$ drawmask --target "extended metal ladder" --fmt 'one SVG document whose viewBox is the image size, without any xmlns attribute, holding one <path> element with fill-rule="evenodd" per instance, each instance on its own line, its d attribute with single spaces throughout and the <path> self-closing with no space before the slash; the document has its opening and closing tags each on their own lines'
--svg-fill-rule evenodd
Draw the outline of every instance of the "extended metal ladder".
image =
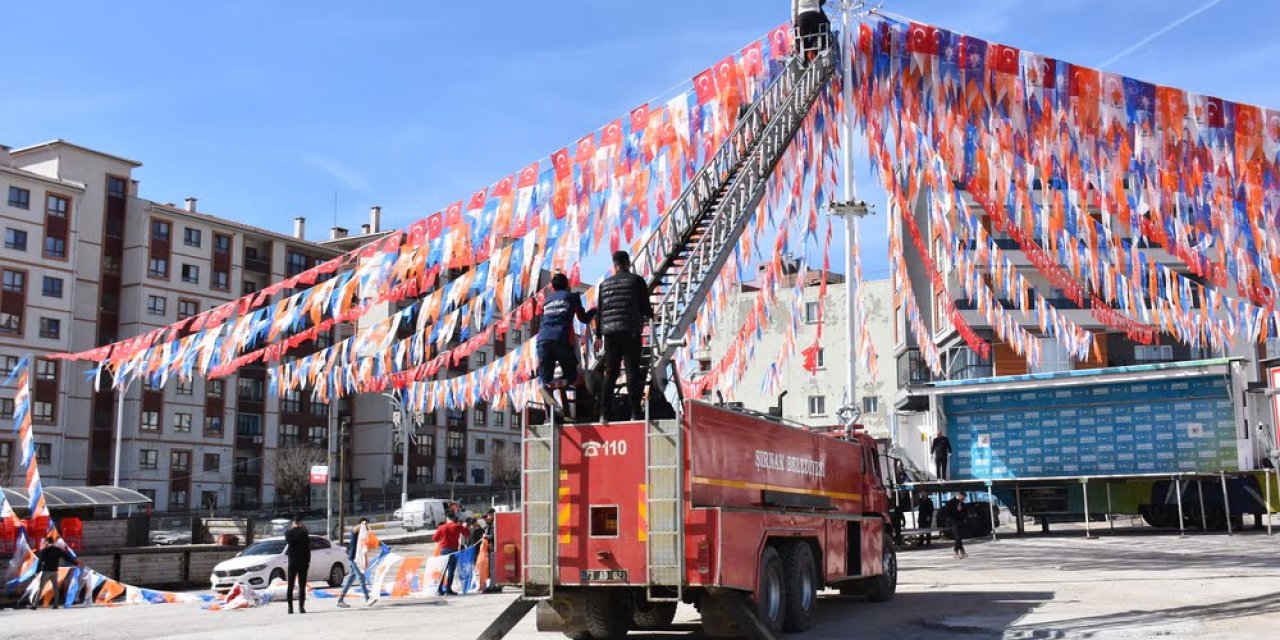
<svg viewBox="0 0 1280 640">
<path fill-rule="evenodd" d="M 522 597 L 528 600 L 546 600 L 553 597 L 558 568 L 558 520 L 559 430 L 552 407 L 546 407 L 546 422 L 534 425 L 529 419 L 529 411 L 525 411 L 524 462 L 522 472 L 522 497 L 524 508 L 523 528 Z"/>
<path fill-rule="evenodd" d="M 821 52 L 810 64 L 794 56 L 780 75 L 742 117 L 731 134 L 672 206 L 635 262 L 648 274 L 651 295 L 657 300 L 649 347 L 650 393 L 663 393 L 670 382 L 666 369 L 711 287 L 717 273 L 723 268 L 749 219 L 764 195 L 769 177 L 811 108 L 836 69 L 834 51 Z M 646 420 L 646 504 L 647 564 L 646 597 L 651 601 L 681 601 L 685 579 L 684 498 L 683 460 L 685 447 L 679 403 L 675 420 Z"/>
</svg>

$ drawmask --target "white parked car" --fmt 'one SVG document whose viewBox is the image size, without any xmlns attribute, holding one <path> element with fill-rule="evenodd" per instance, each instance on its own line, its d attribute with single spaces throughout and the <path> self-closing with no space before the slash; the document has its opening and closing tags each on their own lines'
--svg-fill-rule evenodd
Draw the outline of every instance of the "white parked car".
<svg viewBox="0 0 1280 640">
<path fill-rule="evenodd" d="M 285 553 L 286 541 L 282 538 L 273 538 L 257 542 L 242 551 L 235 557 L 218 564 L 211 575 L 211 585 L 214 592 L 224 593 L 237 583 L 244 583 L 256 589 L 266 588 L 274 579 L 286 580 L 288 562 Z M 307 581 L 324 581 L 331 587 L 339 587 L 345 579 L 347 556 L 346 547 L 334 545 L 324 538 L 313 536 L 310 538 L 311 560 Z"/>
</svg>

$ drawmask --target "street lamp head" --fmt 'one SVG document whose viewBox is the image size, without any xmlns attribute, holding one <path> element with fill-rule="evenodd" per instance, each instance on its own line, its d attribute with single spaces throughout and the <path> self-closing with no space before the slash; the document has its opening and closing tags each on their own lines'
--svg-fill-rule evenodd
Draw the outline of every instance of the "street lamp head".
<svg viewBox="0 0 1280 640">
<path fill-rule="evenodd" d="M 857 218 L 861 218 L 874 213 L 873 209 L 867 202 L 860 200 L 853 200 L 849 201 L 841 201 L 831 202 L 829 206 L 829 210 L 832 215 L 839 217 L 851 216 Z"/>
</svg>

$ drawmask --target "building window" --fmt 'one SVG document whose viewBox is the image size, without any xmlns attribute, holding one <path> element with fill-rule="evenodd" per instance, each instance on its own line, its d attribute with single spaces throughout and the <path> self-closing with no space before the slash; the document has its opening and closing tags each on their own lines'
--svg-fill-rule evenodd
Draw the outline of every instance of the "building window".
<svg viewBox="0 0 1280 640">
<path fill-rule="evenodd" d="M 825 400 L 825 396 L 808 396 L 808 412 L 810 416 L 826 416 Z"/>
<path fill-rule="evenodd" d="M 42 290 L 43 296 L 53 298 L 62 298 L 64 281 L 62 279 L 49 276 L 44 276 Z"/>
<path fill-rule="evenodd" d="M 475 455 L 485 455 L 486 443 L 485 439 L 481 438 L 477 438 L 474 442 L 474 451 Z"/>
<path fill-rule="evenodd" d="M 114 256 L 107 255 L 103 256 L 102 267 L 104 275 L 120 276 L 120 259 Z"/>
<path fill-rule="evenodd" d="M 168 263 L 167 259 L 161 258 L 150 258 L 148 264 L 148 276 L 158 278 L 168 278 Z"/>
<path fill-rule="evenodd" d="M 1173 360 L 1173 350 L 1172 345 L 1134 345 L 1135 362 L 1138 364 L 1168 362 Z"/>
<path fill-rule="evenodd" d="M 184 489 L 179 490 L 171 490 L 169 497 L 169 503 L 168 508 L 172 511 L 179 511 L 188 509 L 188 491 Z"/>
<path fill-rule="evenodd" d="M 204 424 L 204 435 L 207 437 L 220 437 L 222 434 L 222 416 L 206 416 Z"/>
<path fill-rule="evenodd" d="M 226 271 L 214 270 L 212 273 L 211 287 L 220 290 L 229 290 L 229 275 Z"/>
<path fill-rule="evenodd" d="M 327 448 L 328 436 L 328 428 L 325 426 L 310 426 L 307 431 L 308 434 L 307 439 L 310 445 L 317 448 Z"/>
<path fill-rule="evenodd" d="M 261 416 L 247 413 L 237 413 L 237 430 L 236 435 L 242 437 L 251 437 L 260 443 L 261 437 Z"/>
<path fill-rule="evenodd" d="M 174 427 L 174 431 L 178 433 L 188 433 L 191 431 L 192 419 L 192 414 L 188 413 L 175 413 Z"/>
<path fill-rule="evenodd" d="M 475 352 L 475 363 L 477 367 L 484 366 L 487 360 L 487 355 L 483 352 Z"/>
<path fill-rule="evenodd" d="M 519 329 L 511 331 L 511 338 L 512 342 L 519 343 L 522 339 L 522 333 Z"/>
<path fill-rule="evenodd" d="M 25 272 L 6 270 L 3 273 L 3 290 L 13 292 L 21 293 L 25 291 Z"/>
<path fill-rule="evenodd" d="M 0 441 L 0 463 L 9 463 L 12 456 L 12 443 L 5 441 Z"/>
<path fill-rule="evenodd" d="M 867 396 L 862 399 L 862 410 L 863 414 L 873 414 L 879 412 L 879 400 L 878 396 Z"/>
<path fill-rule="evenodd" d="M 261 380 L 241 377 L 237 381 L 237 399 L 242 401 L 263 402 L 263 385 Z"/>
<path fill-rule="evenodd" d="M 152 315 L 157 315 L 162 316 L 166 314 L 166 306 L 167 300 L 165 297 L 152 295 L 148 297 L 148 313 Z"/>
<path fill-rule="evenodd" d="M 170 470 L 174 472 L 186 472 L 190 471 L 191 452 L 183 450 L 173 450 L 171 454 Z"/>
<path fill-rule="evenodd" d="M 36 359 L 36 379 L 48 381 L 57 381 L 58 364 L 55 360 Z"/>
<path fill-rule="evenodd" d="M 48 423 L 54 421 L 54 405 L 50 402 L 37 400 L 32 403 L 32 411 L 33 421 L 37 422 Z"/>
<path fill-rule="evenodd" d="M 58 339 L 60 336 L 60 319 L 44 317 L 40 318 L 40 337 L 48 339 Z"/>
<path fill-rule="evenodd" d="M 66 258 L 66 248 L 64 239 L 50 236 L 45 238 L 44 249 L 44 253 L 46 257 L 57 258 Z"/>
<path fill-rule="evenodd" d="M 291 277 L 299 274 L 305 271 L 309 268 L 308 260 L 307 256 L 292 252 L 287 253 L 286 270 L 287 276 Z"/>
<path fill-rule="evenodd" d="M 487 404 L 480 402 L 475 405 L 474 412 L 474 419 L 473 424 L 479 426 L 487 424 Z"/>
<path fill-rule="evenodd" d="M 298 425 L 288 424 L 281 424 L 279 427 L 279 447 L 285 448 L 298 446 L 301 442 L 300 437 L 300 429 Z"/>
<path fill-rule="evenodd" d="M 125 180 L 117 177 L 108 176 L 107 183 L 107 191 L 109 196 L 121 198 L 125 197 L 126 193 L 126 185 Z"/>
<path fill-rule="evenodd" d="M 14 370 L 16 368 L 19 361 L 19 357 L 14 355 L 0 355 L 0 376 L 9 376 Z"/>
<path fill-rule="evenodd" d="M 139 467 L 144 470 L 156 470 L 158 467 L 158 450 L 150 449 L 140 449 Z"/>
<path fill-rule="evenodd" d="M 11 398 L 0 398 L 0 418 L 4 418 L 7 419 L 12 418 L 15 412 L 15 401 Z"/>
<path fill-rule="evenodd" d="M 151 236 L 153 240 L 163 241 L 167 242 L 170 237 L 170 232 L 171 226 L 169 222 L 161 220 L 153 220 L 151 224 Z"/>
<path fill-rule="evenodd" d="M 195 265 L 183 264 L 181 270 L 181 278 L 183 282 L 198 284 L 199 282 L 199 267 Z"/>
<path fill-rule="evenodd" d="M 52 464 L 52 445 L 49 443 L 37 443 L 35 446 L 36 450 L 35 457 L 37 462 L 41 464 Z"/>
<path fill-rule="evenodd" d="M 203 457 L 203 471 L 208 472 L 215 472 L 220 470 L 220 454 L 212 453 L 205 453 Z"/>
<path fill-rule="evenodd" d="M 513 413 L 511 417 L 511 426 L 512 430 L 519 430 L 521 426 L 522 417 L 520 413 Z"/>
<path fill-rule="evenodd" d="M 472 468 L 472 477 L 473 483 L 477 485 L 481 485 L 485 484 L 485 477 L 486 475 L 484 469 L 480 468 Z"/>
<path fill-rule="evenodd" d="M 214 236 L 214 253 L 230 253 L 231 237 L 226 235 L 216 234 Z"/>
<path fill-rule="evenodd" d="M 21 334 L 22 330 L 21 324 L 22 316 L 5 312 L 0 312 L 0 334 Z"/>
<path fill-rule="evenodd" d="M 1040 338 L 1042 360 L 1038 365 L 1030 367 L 1032 373 L 1047 373 L 1072 370 L 1072 359 L 1066 348 L 1053 338 Z"/>
<path fill-rule="evenodd" d="M 805 302 L 805 322 L 809 324 L 816 324 L 819 320 L 820 306 L 818 302 Z"/>
<path fill-rule="evenodd" d="M 430 466 L 417 465 L 412 467 L 411 482 L 415 484 L 431 484 L 433 481 L 433 468 Z"/>
<path fill-rule="evenodd" d="M 13 186 L 9 186 L 8 201 L 9 206 L 26 210 L 29 210 L 30 204 L 30 190 Z"/>
<path fill-rule="evenodd" d="M 496 411 L 493 417 L 493 422 L 494 426 L 499 427 L 504 426 L 504 418 L 505 414 L 501 411 Z"/>
<path fill-rule="evenodd" d="M 242 281 L 242 294 L 245 295 L 256 292 L 258 290 L 258 286 L 254 281 Z"/>
<path fill-rule="evenodd" d="M 301 413 L 301 392 L 297 389 L 287 391 L 282 395 L 279 401 L 279 411 L 285 413 Z"/>
<path fill-rule="evenodd" d="M 421 436 L 415 448 L 415 454 L 428 457 L 434 457 L 435 453 L 435 437 L 431 434 L 426 434 Z"/>
<path fill-rule="evenodd" d="M 66 218 L 69 207 L 69 199 L 61 196 L 51 194 L 47 196 L 46 209 L 47 215 L 59 218 Z"/>
<path fill-rule="evenodd" d="M 201 247 L 202 237 L 202 233 L 200 229 L 186 227 L 184 230 L 184 243 L 186 246 L 197 247 Z"/>
<path fill-rule="evenodd" d="M 456 431 L 449 431 L 447 442 L 447 455 L 454 458 L 463 457 L 465 453 L 464 433 Z"/>
<path fill-rule="evenodd" d="M 198 313 L 198 302 L 190 300 L 185 300 L 181 299 L 178 301 L 177 312 L 177 319 L 182 320 L 194 316 Z"/>
<path fill-rule="evenodd" d="M 193 381 L 189 380 L 183 380 L 179 379 L 176 384 L 176 393 L 179 395 L 193 395 Z"/>
<path fill-rule="evenodd" d="M 158 378 L 149 378 L 144 378 L 143 383 L 144 389 L 151 391 L 158 391 L 163 392 L 163 386 Z"/>
<path fill-rule="evenodd" d="M 224 380 L 220 379 L 215 379 L 206 381 L 206 395 L 209 397 L 219 398 L 223 397 L 224 391 Z"/>
<path fill-rule="evenodd" d="M 821 348 L 817 348 L 815 361 L 817 369 L 825 369 L 825 349 Z"/>
<path fill-rule="evenodd" d="M 26 251 L 27 247 L 27 240 L 28 236 L 27 231 L 9 228 L 5 229 L 5 248 L 20 251 Z"/>
<path fill-rule="evenodd" d="M 157 411 L 143 411 L 141 421 L 140 430 L 150 432 L 160 432 L 160 413 Z"/>
</svg>

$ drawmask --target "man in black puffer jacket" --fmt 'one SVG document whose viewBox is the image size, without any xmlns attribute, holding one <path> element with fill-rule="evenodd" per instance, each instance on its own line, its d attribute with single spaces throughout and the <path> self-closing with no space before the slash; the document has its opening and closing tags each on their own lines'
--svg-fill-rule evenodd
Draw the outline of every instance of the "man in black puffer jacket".
<svg viewBox="0 0 1280 640">
<path fill-rule="evenodd" d="M 603 336 L 605 369 L 602 393 L 600 397 L 602 422 L 608 422 L 608 410 L 612 405 L 620 366 L 625 361 L 631 420 L 643 418 L 641 398 L 643 393 L 642 334 L 645 322 L 654 317 L 646 282 L 631 271 L 631 261 L 628 252 L 618 251 L 613 254 L 615 273 L 602 283 L 598 296 L 600 332 Z"/>
</svg>

